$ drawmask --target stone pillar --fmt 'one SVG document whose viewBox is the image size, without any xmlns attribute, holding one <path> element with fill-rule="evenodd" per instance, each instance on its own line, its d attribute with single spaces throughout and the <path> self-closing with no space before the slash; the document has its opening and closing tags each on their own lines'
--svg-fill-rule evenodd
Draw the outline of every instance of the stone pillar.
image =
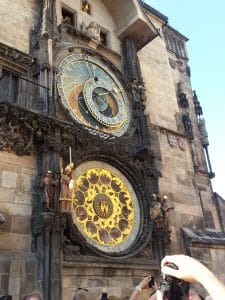
<svg viewBox="0 0 225 300">
<path fill-rule="evenodd" d="M 59 183 L 55 188 L 55 192 L 54 207 L 53 211 L 43 211 L 43 192 L 40 186 L 36 188 L 38 191 L 34 196 L 34 201 L 36 201 L 33 206 L 33 218 L 37 223 L 33 233 L 36 240 L 36 245 L 37 269 L 36 286 L 38 290 L 42 291 L 45 300 L 61 300 L 61 262 L 60 257 L 61 235 L 61 231 L 59 215 Z M 46 170 L 51 170 L 53 173 L 54 179 L 59 182 L 60 177 L 59 166 L 59 154 L 58 150 L 46 149 L 41 151 L 38 161 L 39 163 L 39 171 L 42 171 L 39 175 L 39 182 L 44 178 Z"/>
</svg>

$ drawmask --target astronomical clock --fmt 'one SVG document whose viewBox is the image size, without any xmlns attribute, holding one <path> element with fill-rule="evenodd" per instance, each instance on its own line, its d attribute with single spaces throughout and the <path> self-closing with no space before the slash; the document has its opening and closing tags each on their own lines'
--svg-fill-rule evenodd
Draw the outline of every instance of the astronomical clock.
<svg viewBox="0 0 225 300">
<path fill-rule="evenodd" d="M 123 257 L 129 255 L 129 249 L 137 247 L 143 228 L 143 205 L 138 197 L 133 184 L 123 172 L 116 168 L 116 164 L 107 163 L 107 156 L 104 162 L 98 159 L 94 160 L 82 161 L 76 168 L 73 173 L 72 209 L 71 213 L 73 225 L 72 229 L 79 238 L 83 245 L 86 245 L 96 253 L 109 257 Z M 109 67 L 96 58 L 85 54 L 72 54 L 64 58 L 59 64 L 57 78 L 57 85 L 62 104 L 74 121 L 83 126 L 84 130 L 88 130 L 91 134 L 97 130 L 100 139 L 110 135 L 119 138 L 128 130 L 131 119 L 131 104 L 121 83 Z M 104 145 L 100 143 L 98 153 Z"/>
<path fill-rule="evenodd" d="M 90 129 L 93 128 L 98 130 L 103 133 L 108 133 L 118 137 L 123 135 L 128 128 L 130 120 L 130 108 L 127 96 L 121 83 L 110 69 L 96 58 L 82 54 L 73 54 L 64 58 L 59 65 L 58 69 L 59 69 L 57 81 L 57 85 L 63 106 L 70 114 L 73 119 L 79 123 Z"/>
</svg>

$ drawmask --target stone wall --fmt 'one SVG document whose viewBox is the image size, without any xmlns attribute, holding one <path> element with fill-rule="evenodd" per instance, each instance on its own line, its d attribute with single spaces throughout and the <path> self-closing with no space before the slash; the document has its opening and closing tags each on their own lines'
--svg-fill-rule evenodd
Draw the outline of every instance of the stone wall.
<svg viewBox="0 0 225 300">
<path fill-rule="evenodd" d="M 215 274 L 218 278 L 220 280 L 225 284 L 225 267 L 224 263 L 225 259 L 225 254 L 224 247 L 220 247 L 216 248 L 214 247 L 210 248 L 206 247 L 201 247 L 195 246 L 190 248 L 191 253 L 191 257 L 192 256 L 201 262 Z M 200 286 L 198 286 L 198 288 L 202 295 L 206 295 L 207 294 L 205 290 Z"/>
<path fill-rule="evenodd" d="M 125 266 L 121 263 L 108 264 L 94 263 L 72 263 L 64 263 L 63 274 L 63 300 L 71 300 L 77 287 L 88 287 L 88 296 L 90 300 L 94 300 L 100 297 L 102 292 L 106 292 L 111 299 L 128 299 L 133 291 L 135 286 L 142 280 L 144 276 L 150 275 L 157 277 L 159 271 L 147 265 L 133 265 Z M 147 295 L 142 295 L 144 299 L 148 299 L 149 294 L 145 294 Z"/>
<path fill-rule="evenodd" d="M 190 78 L 187 72 L 187 59 L 178 57 L 166 48 L 162 29 L 160 29 L 160 36 L 156 38 L 149 44 L 144 47 L 139 53 L 142 75 L 145 83 L 147 99 L 146 104 L 146 113 L 149 117 L 151 123 L 157 126 L 160 145 L 158 149 L 154 144 L 153 151 L 157 154 L 160 150 L 162 159 L 162 178 L 159 179 L 159 190 L 161 195 L 167 195 L 170 206 L 174 208 L 170 212 L 171 239 L 172 243 L 168 251 L 172 253 L 179 253 L 185 251 L 182 241 L 180 228 L 185 227 L 196 229 L 211 228 L 219 230 L 219 223 L 216 211 L 216 207 L 212 201 L 212 193 L 210 181 L 208 177 L 203 148 L 201 144 L 197 120 L 195 113 Z M 185 135 L 182 122 L 180 129 L 177 123 L 176 118 L 177 114 L 182 114 L 185 110 L 178 106 L 177 91 L 177 83 L 182 81 L 182 88 L 187 97 L 189 105 L 188 110 L 193 126 L 194 141 Z M 151 20 L 157 28 L 161 28 L 162 22 L 156 17 L 150 15 Z M 195 166 L 196 159 L 200 163 L 200 167 L 206 174 L 196 173 Z"/>
<path fill-rule="evenodd" d="M 25 53 L 30 53 L 30 31 L 34 29 L 38 21 L 39 13 L 40 6 L 39 1 L 33 0 L 17 0 L 13 1 L 13 5 L 9 5 L 8 1 L 0 0 L 0 8 L 1 6 L 0 15 L 1 22 L 0 27 L 0 42 L 17 49 Z"/>
<path fill-rule="evenodd" d="M 0 226 L 0 278 L 1 282 L 0 287 L 0 295 L 8 293 L 14 296 L 13 299 L 18 299 L 25 291 L 31 291 L 34 287 L 35 262 L 31 253 L 31 240 L 30 227 L 32 186 L 34 177 L 36 174 L 36 160 L 33 156 L 27 157 L 20 157 L 15 154 L 1 151 L 0 156 L 0 211 L 5 216 L 6 222 Z"/>
</svg>

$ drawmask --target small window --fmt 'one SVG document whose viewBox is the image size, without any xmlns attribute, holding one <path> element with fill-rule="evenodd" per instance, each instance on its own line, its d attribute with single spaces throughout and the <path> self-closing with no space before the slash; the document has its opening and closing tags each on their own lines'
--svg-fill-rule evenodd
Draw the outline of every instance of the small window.
<svg viewBox="0 0 225 300">
<path fill-rule="evenodd" d="M 87 14 L 91 15 L 91 7 L 88 1 L 82 1 L 82 11 L 87 13 Z"/>
<path fill-rule="evenodd" d="M 106 30 L 100 29 L 100 41 L 102 45 L 107 46 L 108 46 L 109 42 L 108 44 L 108 32 L 104 31 Z"/>
<path fill-rule="evenodd" d="M 17 100 L 19 92 L 19 78 L 17 75 L 10 72 L 6 70 L 2 70 L 2 75 L 0 79 L 0 100 L 12 103 L 17 103 Z"/>
<path fill-rule="evenodd" d="M 64 7 L 62 7 L 62 23 L 64 23 L 74 27 L 75 25 L 75 14 L 73 12 L 68 9 Z"/>
</svg>

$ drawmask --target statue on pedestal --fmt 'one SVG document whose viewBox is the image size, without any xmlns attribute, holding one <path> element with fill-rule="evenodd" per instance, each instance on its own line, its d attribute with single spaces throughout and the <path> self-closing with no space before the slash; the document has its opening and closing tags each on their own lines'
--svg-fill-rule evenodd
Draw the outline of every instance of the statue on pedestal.
<svg viewBox="0 0 225 300">
<path fill-rule="evenodd" d="M 74 183 L 74 181 L 72 177 L 72 172 L 75 164 L 71 163 L 68 165 L 67 165 L 61 177 L 61 182 L 60 199 L 60 211 L 63 212 L 65 211 L 70 212 L 72 211 L 72 194 Z"/>
<path fill-rule="evenodd" d="M 43 201 L 44 205 L 44 211 L 53 211 L 54 209 L 54 203 L 56 184 L 59 182 L 53 178 L 53 174 L 51 170 L 49 170 L 46 172 L 45 179 L 44 177 L 41 184 L 44 189 Z"/>
<path fill-rule="evenodd" d="M 98 25 L 96 25 L 98 24 L 92 21 L 86 28 L 84 34 L 91 39 L 96 40 L 98 42 L 100 42 L 100 29 Z"/>
<path fill-rule="evenodd" d="M 151 219 L 153 222 L 155 227 L 157 228 L 161 228 L 163 225 L 162 220 L 163 222 L 162 207 L 161 202 L 159 198 L 156 194 L 152 194 L 152 198 L 150 210 L 150 215 Z"/>
<path fill-rule="evenodd" d="M 174 209 L 174 207 L 169 205 L 167 201 L 167 196 L 163 196 L 162 203 L 162 208 L 161 206 L 164 221 L 164 225 L 166 229 L 170 231 L 170 220 L 171 218 L 170 211 Z"/>
</svg>

